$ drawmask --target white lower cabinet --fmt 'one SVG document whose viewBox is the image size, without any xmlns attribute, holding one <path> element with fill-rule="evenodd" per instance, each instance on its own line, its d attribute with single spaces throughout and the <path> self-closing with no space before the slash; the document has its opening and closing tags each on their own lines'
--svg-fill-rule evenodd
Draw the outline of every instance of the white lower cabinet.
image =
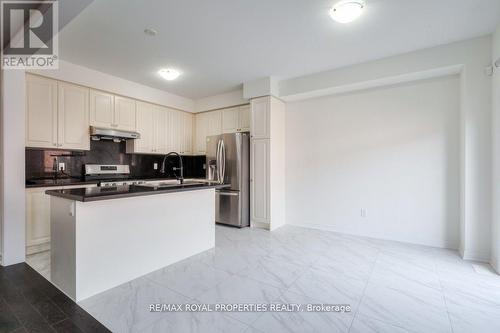
<svg viewBox="0 0 500 333">
<path fill-rule="evenodd" d="M 250 178 L 251 186 L 250 190 L 251 196 L 250 200 L 251 206 L 250 216 L 252 223 L 269 224 L 270 220 L 269 199 L 269 175 L 270 139 L 253 139 L 251 142 L 250 158 L 251 164 L 251 173 Z"/>
<path fill-rule="evenodd" d="M 92 184 L 90 185 L 78 185 L 70 186 L 52 187 L 30 188 L 26 189 L 26 240 L 27 254 L 30 254 L 50 249 L 50 196 L 44 193 L 48 190 L 55 190 L 86 187 L 95 187 L 96 185 Z"/>
</svg>

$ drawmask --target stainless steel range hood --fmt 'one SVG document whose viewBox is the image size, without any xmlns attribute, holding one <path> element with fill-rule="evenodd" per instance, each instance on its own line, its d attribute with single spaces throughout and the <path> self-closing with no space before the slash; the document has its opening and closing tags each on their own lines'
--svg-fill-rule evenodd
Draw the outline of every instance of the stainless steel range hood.
<svg viewBox="0 0 500 333">
<path fill-rule="evenodd" d="M 90 135 L 93 140 L 112 140 L 116 142 L 132 139 L 140 139 L 140 134 L 136 132 L 130 131 L 126 131 L 114 129 L 105 128 L 90 126 Z"/>
</svg>

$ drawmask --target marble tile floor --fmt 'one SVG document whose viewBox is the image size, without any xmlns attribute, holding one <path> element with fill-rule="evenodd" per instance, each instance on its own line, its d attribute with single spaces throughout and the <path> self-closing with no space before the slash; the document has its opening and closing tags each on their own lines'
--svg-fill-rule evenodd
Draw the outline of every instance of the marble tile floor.
<svg viewBox="0 0 500 333">
<path fill-rule="evenodd" d="M 465 332 L 500 332 L 500 276 L 493 274 L 487 265 L 462 260 L 455 251 L 389 241 L 371 239 L 291 226 L 285 226 L 273 232 L 257 229 L 237 229 L 217 225 L 215 248 L 80 302 L 78 304 L 113 332 L 360 332 Z M 150 312 L 148 306 L 153 303 L 180 304 L 208 303 L 348 304 L 353 311 L 341 313 L 319 312 Z M 49 257 L 43 253 L 28 259 L 28 263 L 48 277 Z"/>
</svg>

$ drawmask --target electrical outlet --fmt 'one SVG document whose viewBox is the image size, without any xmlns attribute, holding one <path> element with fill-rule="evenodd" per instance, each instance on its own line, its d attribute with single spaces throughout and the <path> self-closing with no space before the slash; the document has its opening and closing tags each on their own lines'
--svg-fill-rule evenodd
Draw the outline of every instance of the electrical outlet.
<svg viewBox="0 0 500 333">
<path fill-rule="evenodd" d="M 64 162 L 60 162 L 58 165 L 59 169 L 59 171 L 65 171 L 65 164 Z"/>
<path fill-rule="evenodd" d="M 154 170 L 157 170 L 158 168 L 158 163 L 154 163 L 154 167 L 153 165 Z"/>
<path fill-rule="evenodd" d="M 365 208 L 361 208 L 360 212 L 360 216 L 364 218 L 367 216 L 367 212 Z"/>
</svg>

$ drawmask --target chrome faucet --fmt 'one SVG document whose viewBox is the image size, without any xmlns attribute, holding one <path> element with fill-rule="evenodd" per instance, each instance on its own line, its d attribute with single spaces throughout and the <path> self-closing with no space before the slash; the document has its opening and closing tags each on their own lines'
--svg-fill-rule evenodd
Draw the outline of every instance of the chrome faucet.
<svg viewBox="0 0 500 333">
<path fill-rule="evenodd" d="M 183 173 L 183 164 L 181 155 L 176 152 L 169 152 L 164 156 L 162 164 L 160 171 L 163 174 L 165 174 L 165 165 L 167 157 L 174 155 L 178 157 L 179 161 L 179 166 L 178 168 L 174 167 L 173 169 L 174 171 L 179 170 L 180 170 L 180 177 L 177 177 L 177 178 L 180 182 L 180 184 L 183 184 L 184 180 Z"/>
</svg>

